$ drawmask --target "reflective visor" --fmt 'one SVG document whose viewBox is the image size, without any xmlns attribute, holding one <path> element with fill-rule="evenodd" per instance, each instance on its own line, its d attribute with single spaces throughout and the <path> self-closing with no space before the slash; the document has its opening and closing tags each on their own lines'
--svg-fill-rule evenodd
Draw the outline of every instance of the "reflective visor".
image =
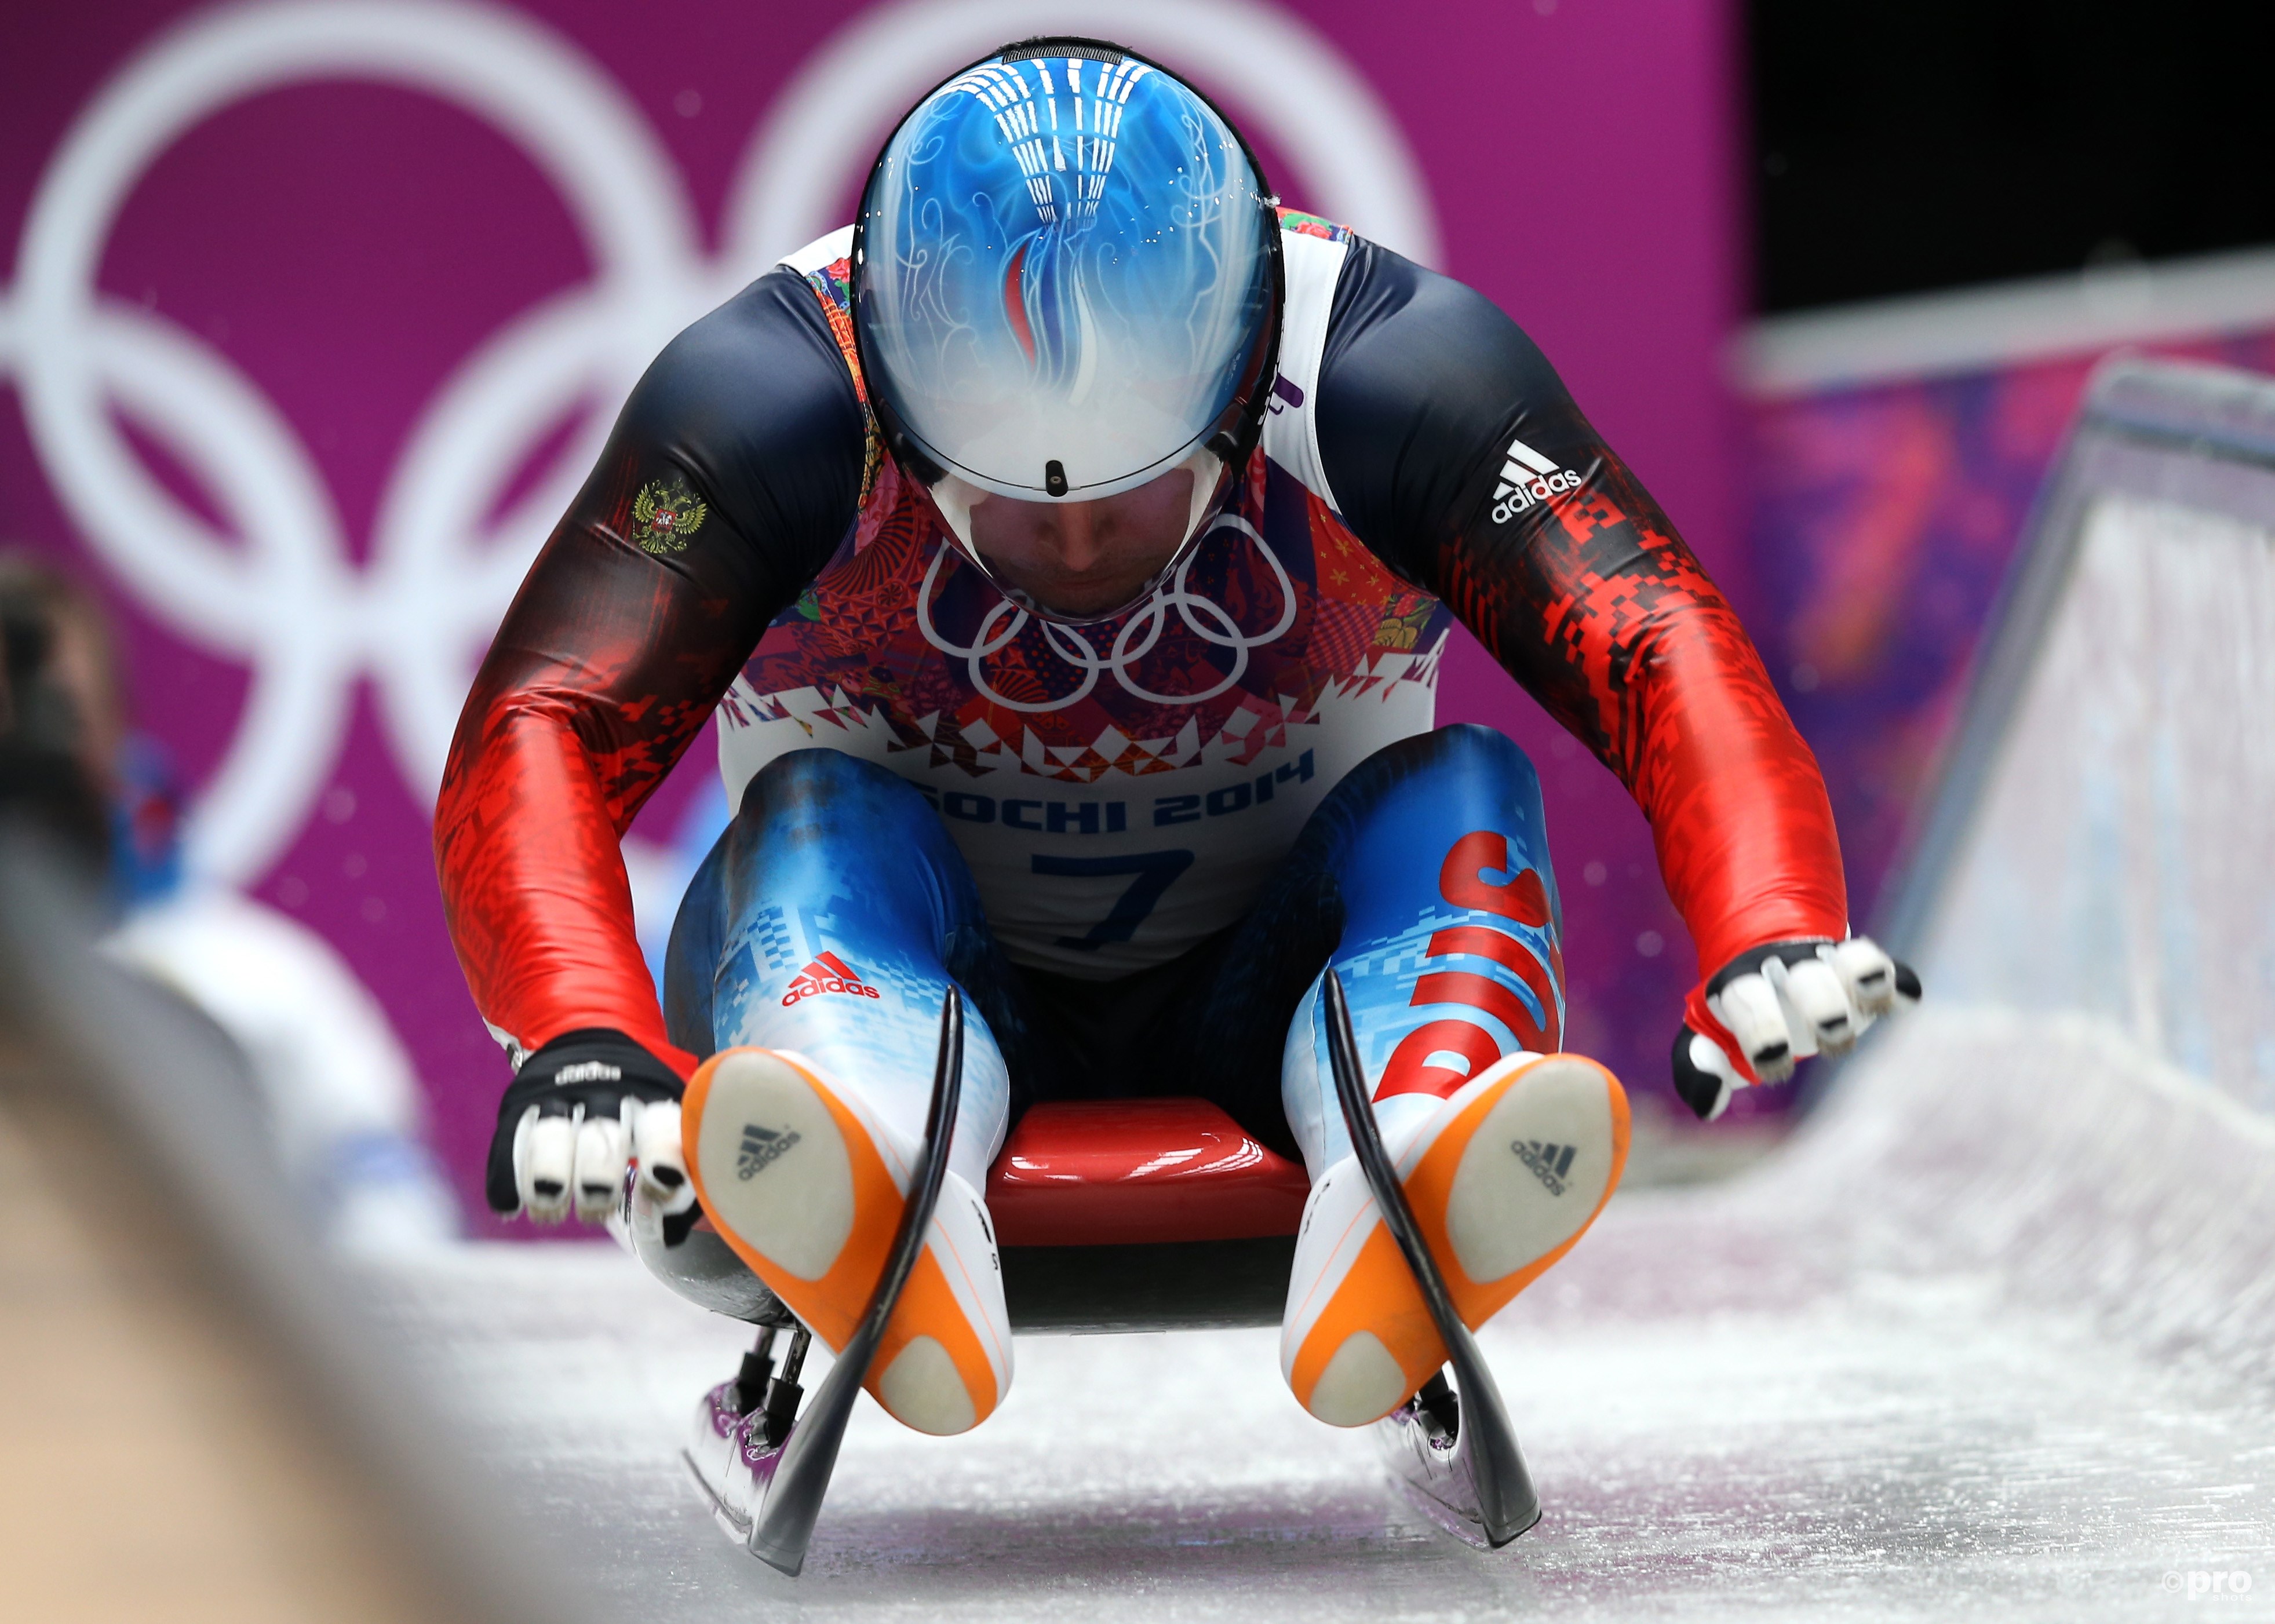
<svg viewBox="0 0 2275 1624">
<path fill-rule="evenodd" d="M 1196 550 L 1228 494 L 1231 484 L 1226 465 L 1206 448 L 1196 449 L 1178 465 L 1152 477 L 1167 477 L 1184 469 L 1191 474 L 1192 494 L 1182 532 L 1162 563 L 1127 601 L 1101 611 L 1077 613 L 1052 608 L 1005 580 L 988 563 L 975 538 L 972 510 L 985 501 L 999 499 L 999 493 L 984 491 L 955 474 L 945 474 L 927 489 L 964 563 L 978 570 L 1006 598 L 1039 618 L 1062 624 L 1083 625 L 1115 618 L 1141 604 L 1162 586 Z"/>
<path fill-rule="evenodd" d="M 1267 194 L 1236 134 L 1205 100 L 1172 76 L 1138 59 L 1054 56 L 1047 44 L 1035 57 L 987 61 L 955 77 L 921 102 L 888 140 L 864 193 L 854 315 L 871 397 L 906 469 L 930 486 L 950 475 L 979 491 L 1029 501 L 1089 501 L 1134 488 L 1184 463 L 1221 433 L 1230 451 L 1258 388 L 1276 310 L 1276 230 Z"/>
</svg>

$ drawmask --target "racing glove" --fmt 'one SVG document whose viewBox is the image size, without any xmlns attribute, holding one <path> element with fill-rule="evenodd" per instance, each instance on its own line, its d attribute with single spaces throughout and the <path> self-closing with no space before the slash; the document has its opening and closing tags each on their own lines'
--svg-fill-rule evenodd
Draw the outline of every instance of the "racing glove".
<svg viewBox="0 0 2275 1624">
<path fill-rule="evenodd" d="M 1736 1089 L 1757 1083 L 1780 1084 L 1791 1077 L 1796 1061 L 1816 1054 L 1843 1054 L 1880 1016 L 1918 1001 L 1922 987 L 1916 974 L 1867 938 L 1853 937 L 1840 942 L 1821 939 L 1779 941 L 1755 948 L 1729 963 L 1692 993 L 1672 1051 L 1675 1091 L 1702 1121 L 1719 1116 Z"/>
<path fill-rule="evenodd" d="M 585 1029 L 558 1036 L 525 1059 L 503 1098 L 488 1161 L 485 1195 L 492 1209 L 506 1216 L 520 1211 L 540 1224 L 559 1223 L 572 1210 L 585 1222 L 604 1221 L 623 1190 L 628 1167 L 637 1164 L 639 1176 L 661 1210 L 672 1212 L 695 1201 L 681 1148 L 679 1102 L 684 1084 L 671 1067 L 630 1038 L 611 1029 Z"/>
</svg>

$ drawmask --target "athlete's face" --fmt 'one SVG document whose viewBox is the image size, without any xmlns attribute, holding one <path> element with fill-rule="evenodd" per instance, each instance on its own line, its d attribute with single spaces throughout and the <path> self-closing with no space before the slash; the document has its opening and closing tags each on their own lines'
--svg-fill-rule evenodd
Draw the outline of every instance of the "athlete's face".
<svg viewBox="0 0 2275 1624">
<path fill-rule="evenodd" d="M 991 495 L 973 505 L 970 517 L 972 542 L 996 578 L 1055 613 L 1075 616 L 1104 614 L 1130 602 L 1172 559 L 1190 525 L 1194 476 L 1190 469 L 1178 467 L 1131 491 L 1090 502 L 1035 502 Z"/>
</svg>

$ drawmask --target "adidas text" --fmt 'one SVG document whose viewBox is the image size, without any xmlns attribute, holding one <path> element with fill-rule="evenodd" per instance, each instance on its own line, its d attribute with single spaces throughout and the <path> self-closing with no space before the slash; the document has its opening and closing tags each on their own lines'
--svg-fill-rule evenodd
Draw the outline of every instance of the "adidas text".
<svg viewBox="0 0 2275 1624">
<path fill-rule="evenodd" d="M 1519 1140 L 1511 1143 L 1511 1150 L 1535 1175 L 1553 1196 L 1561 1197 L 1566 1190 L 1564 1180 L 1568 1174 L 1576 1153 L 1576 1146 Z"/>
<path fill-rule="evenodd" d="M 792 982 L 780 1002 L 787 1008 L 809 996 L 825 993 L 837 993 L 880 999 L 880 993 L 862 981 L 858 974 L 834 954 L 824 953 L 809 963 Z"/>
<path fill-rule="evenodd" d="M 747 1182 L 763 1171 L 800 1142 L 801 1135 L 794 1130 L 775 1130 L 747 1123 L 744 1129 L 737 1157 L 737 1176 L 739 1181 Z"/>
<path fill-rule="evenodd" d="M 1575 488 L 1582 483 L 1580 476 L 1561 467 L 1519 439 L 1511 441 L 1494 490 L 1493 517 L 1496 523 L 1504 524 L 1540 502 Z"/>
</svg>

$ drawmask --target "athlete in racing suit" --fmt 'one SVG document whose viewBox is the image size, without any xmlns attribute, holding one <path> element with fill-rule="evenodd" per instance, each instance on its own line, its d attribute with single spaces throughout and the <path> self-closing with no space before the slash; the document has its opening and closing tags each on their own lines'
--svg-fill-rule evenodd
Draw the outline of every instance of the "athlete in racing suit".
<svg viewBox="0 0 2275 1624">
<path fill-rule="evenodd" d="M 616 1200 L 628 1150 L 684 1210 L 676 1099 L 699 1064 L 767 1104 L 686 1116 L 685 1165 L 741 1257 L 833 1347 L 858 1318 L 925 1114 L 939 1008 L 952 979 L 973 1011 L 964 1091 L 926 1306 L 878 1360 L 873 1390 L 912 1425 L 949 1432 L 985 1418 L 1010 1375 L 991 1231 L 978 1192 L 1010 1122 L 1032 1098 L 1205 1093 L 1266 1144 L 1300 1152 L 1316 1184 L 1290 1299 L 1282 1366 L 1313 1412 L 1349 1425 L 1386 1414 L 1438 1366 L 1434 1332 L 1399 1337 L 1346 1303 L 1372 1205 L 1333 1176 L 1349 1152 L 1326 1079 L 1316 987 L 1330 964 L 1347 985 L 1386 1139 L 1412 1166 L 1465 1101 L 1472 1122 L 1530 1065 L 1542 1183 L 1575 1188 L 1573 1208 L 1489 1269 L 1462 1255 L 1479 1319 L 1561 1254 L 1609 1195 L 1625 1152 L 1625 1102 L 1601 1068 L 1558 1056 L 1564 1016 L 1561 910 L 1531 765 L 1497 732 L 1431 728 L 1439 658 L 1456 619 L 1636 796 L 1702 965 L 1674 1049 L 1678 1087 L 1702 1116 L 1814 1049 L 1845 1047 L 1906 977 L 1849 930 L 1840 862 L 1825 787 L 1728 603 L 1517 325 L 1483 296 L 1323 219 L 1278 211 L 1277 358 L 1259 436 L 1191 552 L 1149 597 L 1110 617 L 1067 623 L 999 585 L 880 431 L 858 344 L 850 229 L 797 253 L 675 339 L 631 394 L 594 472 L 534 565 L 479 673 L 450 755 L 437 812 L 437 855 L 451 930 L 477 1004 L 520 1069 L 502 1110 L 489 1188 L 499 1210 L 596 1216 Z M 636 942 L 619 837 L 712 714 L 735 818 L 682 905 L 661 1009 Z M 818 1138 L 845 1144 L 850 1194 L 775 1175 Z M 835 1229 L 769 1240 L 850 1201 Z"/>
</svg>

